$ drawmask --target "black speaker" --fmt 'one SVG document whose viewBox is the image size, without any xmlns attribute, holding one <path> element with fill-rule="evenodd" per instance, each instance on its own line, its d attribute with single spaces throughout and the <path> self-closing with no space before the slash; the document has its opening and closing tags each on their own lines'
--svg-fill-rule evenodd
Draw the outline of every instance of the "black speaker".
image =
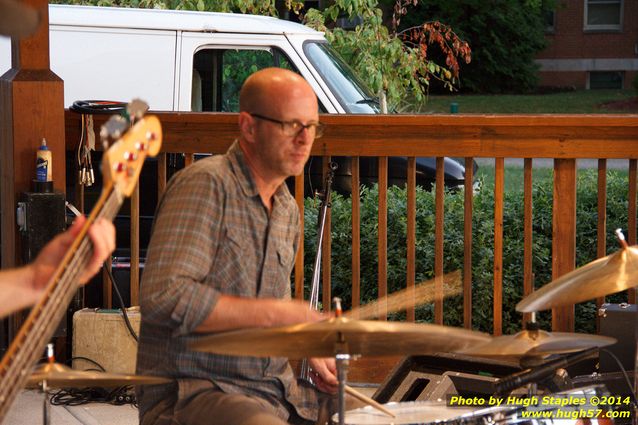
<svg viewBox="0 0 638 425">
<path fill-rule="evenodd" d="M 115 280 L 114 285 L 116 285 L 122 296 L 126 308 L 127 307 L 131 307 L 130 298 L 130 276 L 131 270 L 130 257 L 114 257 L 112 264 L 112 272 Z M 143 272 L 145 265 L 145 258 L 140 258 L 139 267 L 139 281 L 141 282 Z M 113 307 L 118 309 L 120 306 L 115 294 L 113 294 Z"/>
<path fill-rule="evenodd" d="M 65 195 L 59 192 L 45 193 L 26 192 L 21 194 L 18 206 L 18 218 L 21 238 L 22 252 L 21 251 L 23 263 L 27 263 L 34 259 L 43 247 L 58 234 L 65 230 L 66 226 L 65 219 Z"/>
<path fill-rule="evenodd" d="M 616 361 L 612 356 L 604 351 L 607 350 L 617 357 L 624 369 L 633 375 L 636 358 L 636 346 L 638 339 L 638 306 L 634 304 L 620 303 L 622 304 L 603 304 L 599 309 L 598 313 L 600 321 L 600 334 L 606 336 L 615 338 L 618 342 L 600 351 L 600 372 L 603 373 L 621 371 L 620 367 Z"/>
<path fill-rule="evenodd" d="M 520 371 L 521 367 L 517 364 L 512 362 L 473 357 L 449 353 L 432 355 L 414 356 L 406 357 L 394 368 L 372 397 L 380 403 L 425 400 L 434 400 L 441 399 L 448 395 L 460 395 L 464 397 L 486 396 L 493 395 L 495 391 L 494 384 L 500 378 Z"/>
<path fill-rule="evenodd" d="M 65 200 L 65 194 L 58 192 L 26 192 L 21 194 L 18 209 L 17 216 L 21 239 L 21 257 L 24 264 L 32 261 L 46 244 L 57 235 L 66 229 Z M 61 320 L 55 332 L 53 337 L 62 337 L 67 335 L 68 324 L 66 318 Z"/>
</svg>

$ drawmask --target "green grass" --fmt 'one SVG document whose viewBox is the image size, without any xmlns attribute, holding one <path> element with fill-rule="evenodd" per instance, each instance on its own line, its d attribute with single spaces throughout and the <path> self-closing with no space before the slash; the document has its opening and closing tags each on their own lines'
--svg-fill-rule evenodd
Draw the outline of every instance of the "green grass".
<svg viewBox="0 0 638 425">
<path fill-rule="evenodd" d="M 430 96 L 427 103 L 419 109 L 421 113 L 450 113 L 450 105 L 453 101 L 458 104 L 458 113 L 476 113 L 521 114 L 525 113 L 536 114 L 550 113 L 559 114 L 612 113 L 638 113 L 638 109 L 632 110 L 614 110 L 600 106 L 606 102 L 627 100 L 636 97 L 636 92 L 632 90 L 579 90 L 575 91 L 540 95 L 444 95 Z"/>
<path fill-rule="evenodd" d="M 522 166 L 510 165 L 506 165 L 504 172 L 504 192 L 523 192 L 524 184 L 524 169 Z M 476 178 L 481 180 L 483 189 L 488 190 L 493 190 L 494 184 L 494 180 L 495 166 L 487 164 L 480 164 Z M 553 179 L 553 168 L 549 167 L 534 167 L 532 173 L 532 180 L 534 184 L 545 182 L 551 183 Z M 610 170 L 608 169 L 607 173 L 613 172 L 627 178 L 629 174 L 627 170 L 618 169 Z M 578 174 L 587 172 L 587 169 L 578 169 Z"/>
<path fill-rule="evenodd" d="M 524 179 L 524 171 L 523 167 L 517 166 L 506 166 L 504 173 L 504 191 L 506 192 L 523 191 Z M 477 177 L 482 183 L 482 188 L 490 190 L 494 187 L 494 178 L 495 168 L 491 165 L 480 165 L 477 173 Z M 553 180 L 553 168 L 534 168 L 532 175 L 533 182 L 539 182 L 545 180 Z"/>
</svg>

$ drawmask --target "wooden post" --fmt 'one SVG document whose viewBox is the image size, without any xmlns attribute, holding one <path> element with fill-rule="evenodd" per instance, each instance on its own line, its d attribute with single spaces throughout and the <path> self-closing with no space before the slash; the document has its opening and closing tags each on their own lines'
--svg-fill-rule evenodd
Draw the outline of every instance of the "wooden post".
<svg viewBox="0 0 638 425">
<path fill-rule="evenodd" d="M 35 176 L 35 164 L 36 152 L 41 143 L 42 138 L 46 138 L 47 144 L 53 155 L 53 178 L 56 191 L 65 191 L 65 186 L 63 81 L 49 70 L 49 41 L 48 4 L 47 0 L 25 0 L 24 3 L 40 11 L 41 22 L 37 31 L 30 37 L 19 40 L 12 38 L 12 68 L 0 78 L 0 167 L 2 175 L 0 202 L 2 209 L 1 230 L 2 268 L 12 267 L 20 263 L 17 253 L 18 239 L 15 212 L 19 193 L 30 190 L 32 180 Z"/>
<path fill-rule="evenodd" d="M 575 268 L 576 226 L 576 159 L 554 159 L 553 215 L 552 258 L 552 279 L 556 279 L 562 275 L 571 271 Z M 552 310 L 552 331 L 560 331 L 573 332 L 575 323 L 574 314 L 574 304 Z"/>
<path fill-rule="evenodd" d="M 32 36 L 18 40 L 12 38 L 12 68 L 0 77 L 0 168 L 1 172 L 0 195 L 0 204 L 2 211 L 0 224 L 2 268 L 13 267 L 21 263 L 19 256 L 19 236 L 17 231 L 16 216 L 17 199 L 20 193 L 31 190 L 31 182 L 35 175 L 36 152 L 43 138 L 47 139 L 47 144 L 53 156 L 53 177 L 55 190 L 65 192 L 65 156 L 63 89 L 63 81 L 49 70 L 49 45 L 48 0 L 24 0 L 25 4 L 39 11 L 41 19 L 40 26 Z M 21 316 L 17 315 L 10 319 L 8 339 L 12 339 L 21 324 Z"/>
</svg>

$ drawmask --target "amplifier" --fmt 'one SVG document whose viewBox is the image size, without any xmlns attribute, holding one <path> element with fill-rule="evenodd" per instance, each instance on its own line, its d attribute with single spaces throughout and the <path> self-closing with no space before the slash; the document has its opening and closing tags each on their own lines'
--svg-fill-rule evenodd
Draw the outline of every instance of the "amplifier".
<svg viewBox="0 0 638 425">
<path fill-rule="evenodd" d="M 136 366 L 137 344 L 126 326 L 121 310 L 99 310 L 86 308 L 76 312 L 73 316 L 73 368 L 79 370 L 96 369 L 96 365 L 89 360 L 79 359 L 78 357 L 89 359 L 97 363 L 109 373 L 134 374 Z M 138 307 L 127 309 L 127 315 L 136 334 L 139 335 L 141 314 Z"/>
<path fill-rule="evenodd" d="M 617 339 L 617 343 L 604 349 L 613 353 L 619 360 L 625 370 L 631 371 L 632 376 L 635 367 L 636 347 L 638 339 L 638 306 L 634 304 L 620 303 L 622 304 L 603 304 L 599 309 L 598 314 L 600 321 L 600 334 Z M 607 353 L 601 349 L 600 356 L 600 373 L 621 371 L 618 363 Z"/>
<path fill-rule="evenodd" d="M 407 356 L 389 374 L 372 397 L 380 403 L 396 401 L 436 400 L 450 394 L 457 394 L 466 397 L 493 395 L 494 391 L 494 385 L 497 379 L 520 371 L 521 367 L 513 362 L 474 357 L 450 353 L 438 353 L 434 355 Z"/>
<path fill-rule="evenodd" d="M 22 259 L 25 264 L 34 259 L 42 248 L 56 235 L 65 230 L 66 226 L 65 219 L 65 194 L 60 192 L 46 193 L 25 192 L 20 195 L 20 201 L 18 205 L 17 219 L 20 229 L 22 249 Z"/>
<path fill-rule="evenodd" d="M 64 231 L 66 227 L 65 204 L 65 194 L 60 192 L 49 192 L 45 193 L 35 192 L 25 192 L 20 194 L 16 215 L 20 233 L 21 259 L 24 264 L 28 263 L 34 260 L 43 247 L 58 234 Z M 54 333 L 53 337 L 67 337 L 68 316 L 64 317 L 60 322 Z"/>
</svg>

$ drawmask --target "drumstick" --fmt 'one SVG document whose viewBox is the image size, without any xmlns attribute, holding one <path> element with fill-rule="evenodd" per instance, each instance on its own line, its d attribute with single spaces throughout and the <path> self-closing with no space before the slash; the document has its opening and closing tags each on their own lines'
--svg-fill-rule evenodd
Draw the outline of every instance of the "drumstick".
<svg viewBox="0 0 638 425">
<path fill-rule="evenodd" d="M 350 395 L 365 403 L 378 410 L 392 417 L 396 417 L 396 415 L 382 405 L 371 398 L 357 391 L 353 388 L 347 385 L 345 387 L 345 392 Z"/>
<path fill-rule="evenodd" d="M 360 307 L 351 310 L 342 314 L 346 317 L 362 320 L 378 317 L 380 316 L 380 307 L 385 305 L 385 311 L 388 313 L 400 311 L 404 310 L 408 307 L 415 306 L 431 302 L 437 299 L 436 286 L 437 281 L 441 278 L 442 284 L 442 298 L 462 293 L 461 276 L 460 270 L 456 270 L 441 277 L 436 277 L 418 284 L 412 288 L 407 288 L 396 292 Z"/>
</svg>

